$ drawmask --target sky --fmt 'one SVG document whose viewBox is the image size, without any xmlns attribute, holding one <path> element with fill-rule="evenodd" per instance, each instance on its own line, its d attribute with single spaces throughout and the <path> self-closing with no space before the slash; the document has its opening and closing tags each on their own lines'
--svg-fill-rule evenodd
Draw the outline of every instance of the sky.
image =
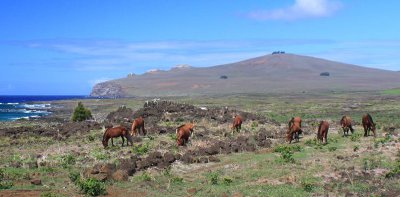
<svg viewBox="0 0 400 197">
<path fill-rule="evenodd" d="M 400 1 L 394 0 L 377 1 L 371 0 L 257 0 L 250 1 L 234 0 L 97 0 L 0 0 L 0 95 L 88 95 L 95 84 L 103 81 L 125 77 L 130 73 L 140 74 L 153 69 L 167 70 L 177 65 L 186 64 L 198 67 L 211 66 L 234 62 L 268 54 L 277 50 L 297 54 L 310 56 L 375 68 L 400 71 L 400 26 L 397 20 L 400 16 Z"/>
</svg>

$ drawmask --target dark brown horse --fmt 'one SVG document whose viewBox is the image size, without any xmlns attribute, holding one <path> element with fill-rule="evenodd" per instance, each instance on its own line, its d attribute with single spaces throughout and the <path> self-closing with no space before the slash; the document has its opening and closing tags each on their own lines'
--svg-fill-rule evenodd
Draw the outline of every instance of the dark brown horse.
<svg viewBox="0 0 400 197">
<path fill-rule="evenodd" d="M 288 131 L 287 134 L 287 140 L 290 144 L 294 138 L 295 139 L 297 143 L 299 140 L 298 132 L 299 133 L 301 132 L 301 128 L 299 123 L 298 122 L 294 122 L 296 123 L 291 124 L 291 126 Z"/>
<path fill-rule="evenodd" d="M 302 121 L 300 117 L 292 117 L 290 121 L 288 123 L 288 129 L 287 134 L 289 138 L 289 136 L 293 139 L 290 140 L 288 139 L 289 143 L 291 143 L 291 140 L 295 139 L 297 140 L 295 141 L 299 141 L 299 135 L 302 134 L 301 125 Z M 293 128 L 292 128 L 295 123 L 297 125 Z"/>
<path fill-rule="evenodd" d="M 142 134 L 145 135 L 146 135 L 146 131 L 144 125 L 144 120 L 141 115 L 140 117 L 136 118 L 133 122 L 131 128 L 131 136 L 137 136 L 135 135 L 140 134 L 140 131 L 142 131 Z"/>
<path fill-rule="evenodd" d="M 242 120 L 241 116 L 239 115 L 235 115 L 231 129 L 232 130 L 234 131 L 235 130 L 238 132 L 240 132 L 241 126 L 243 121 Z"/>
<path fill-rule="evenodd" d="M 352 127 L 352 119 L 348 116 L 343 116 L 341 120 L 340 119 L 340 124 L 343 130 L 343 136 L 349 135 L 348 134 L 349 129 L 353 135 L 354 132 L 354 129 Z"/>
<path fill-rule="evenodd" d="M 193 132 L 194 124 L 192 123 L 187 123 L 182 125 L 178 127 L 177 127 L 176 131 L 177 139 L 177 144 L 178 146 L 182 146 L 186 144 L 189 140 L 189 136 L 190 138 Z"/>
<path fill-rule="evenodd" d="M 317 136 L 317 139 L 323 143 L 327 143 L 327 136 L 329 128 L 329 123 L 326 121 L 321 121 L 319 125 Z"/>
<path fill-rule="evenodd" d="M 121 137 L 122 141 L 122 146 L 124 146 L 124 136 L 127 140 L 127 146 L 129 141 L 130 142 L 132 146 L 133 144 L 132 139 L 127 130 L 125 127 L 119 126 L 120 127 L 107 128 L 103 136 L 102 143 L 105 149 L 108 145 L 108 142 L 111 137 L 112 146 L 114 146 L 113 142 L 113 138 L 120 137 Z"/>
<path fill-rule="evenodd" d="M 364 130 L 364 137 L 370 136 L 369 135 L 369 131 L 372 131 L 375 138 L 376 136 L 376 134 L 375 129 L 376 131 L 375 123 L 374 123 L 372 118 L 370 114 L 366 113 L 368 114 L 365 114 L 362 118 L 362 123 Z"/>
</svg>

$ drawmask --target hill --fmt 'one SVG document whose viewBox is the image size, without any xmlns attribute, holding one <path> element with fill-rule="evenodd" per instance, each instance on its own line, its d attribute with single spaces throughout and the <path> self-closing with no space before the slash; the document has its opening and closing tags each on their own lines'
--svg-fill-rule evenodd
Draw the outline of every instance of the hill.
<svg viewBox="0 0 400 197">
<path fill-rule="evenodd" d="M 232 94 L 241 93 L 296 93 L 306 91 L 354 91 L 379 90 L 391 88 L 395 88 L 400 86 L 400 72 L 389 71 L 336 62 L 312 57 L 289 54 L 274 54 L 254 58 L 234 63 L 208 67 L 198 67 L 182 66 L 174 68 L 168 71 L 155 70 L 139 75 L 129 75 L 128 77 L 96 84 L 91 93 L 91 96 L 110 97 L 153 96 L 174 96 Z"/>
</svg>

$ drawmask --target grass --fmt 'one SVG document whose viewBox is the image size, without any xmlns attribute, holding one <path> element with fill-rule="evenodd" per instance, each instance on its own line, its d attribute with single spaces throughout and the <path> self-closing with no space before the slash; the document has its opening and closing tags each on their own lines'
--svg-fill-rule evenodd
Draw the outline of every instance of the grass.
<svg viewBox="0 0 400 197">
<path fill-rule="evenodd" d="M 396 88 L 398 89 L 391 89 L 385 90 L 384 89 L 383 94 L 394 95 L 400 95 L 400 88 Z"/>
<path fill-rule="evenodd" d="M 313 196 L 323 196 L 325 186 L 320 175 L 346 170 L 352 167 L 368 172 L 381 168 L 389 170 L 386 180 L 382 174 L 385 182 L 381 189 L 366 184 L 361 180 L 354 179 L 351 184 L 332 181 L 333 195 L 342 195 L 348 191 L 379 196 L 382 189 L 400 191 L 399 180 L 391 177 L 397 177 L 400 168 L 385 149 L 390 142 L 395 142 L 393 138 L 383 137 L 382 133 L 387 132 L 390 127 L 400 128 L 400 99 L 389 97 L 385 100 L 381 94 L 365 93 L 344 94 L 304 95 L 300 96 L 274 95 L 233 96 L 210 98 L 176 98 L 176 101 L 189 103 L 199 106 L 227 106 L 234 109 L 259 113 L 281 123 L 283 128 L 292 116 L 301 116 L 310 131 L 314 131 L 315 122 L 319 123 L 320 119 L 332 121 L 327 145 L 318 143 L 313 134 L 301 139 L 299 143 L 278 146 L 258 152 L 245 152 L 217 156 L 222 162 L 203 164 L 176 164 L 170 169 L 161 172 L 152 170 L 136 172 L 129 182 L 115 182 L 112 186 L 124 190 L 144 192 L 149 196 L 215 196 L 227 195 L 232 196 L 237 193 L 247 196 Z M 79 194 L 79 187 L 64 183 L 70 179 L 73 183 L 80 179 L 79 174 L 85 166 L 91 166 L 97 162 L 112 162 L 120 156 L 129 153 L 144 156 L 150 151 L 160 149 L 157 145 L 161 141 L 167 142 L 177 154 L 188 148 L 175 147 L 176 134 L 156 135 L 143 139 L 142 143 L 133 147 L 122 147 L 116 142 L 117 146 L 104 150 L 101 144 L 101 131 L 94 131 L 80 138 L 72 138 L 64 142 L 53 142 L 48 138 L 29 136 L 23 137 L 18 145 L 10 144 L 14 139 L 7 137 L 0 139 L 0 145 L 3 149 L 0 159 L 1 166 L 7 166 L 14 162 L 28 163 L 36 160 L 31 155 L 41 154 L 49 149 L 54 150 L 57 144 L 68 151 L 57 153 L 50 152 L 48 160 L 52 165 L 35 169 L 5 167 L 4 171 L 7 175 L 6 181 L 12 181 L 11 190 L 24 188 L 39 190 L 43 187 L 33 186 L 28 182 L 33 175 L 40 173 L 44 184 L 54 183 L 49 193 L 65 187 L 63 196 L 75 196 Z M 84 105 L 90 108 L 94 114 L 99 112 L 108 113 L 123 104 L 136 110 L 144 104 L 141 99 L 117 99 L 115 100 L 84 100 Z M 351 116 L 356 123 L 354 135 L 341 137 L 342 133 L 333 132 L 343 113 Z M 370 137 L 366 138 L 362 137 L 363 132 L 360 126 L 362 114 L 369 112 L 377 124 L 377 138 Z M 261 128 L 270 129 L 268 124 L 264 125 L 254 121 L 244 121 L 244 128 L 256 132 Z M 357 102 L 360 106 L 344 113 L 344 107 Z M 79 158 L 68 154 L 69 148 L 81 153 Z M 180 123 L 170 122 L 161 122 L 160 124 L 173 127 Z M 213 133 L 217 128 L 210 124 L 208 129 Z M 188 190 L 195 187 L 195 193 L 191 194 Z M 337 159 L 341 155 L 346 159 Z M 94 187 L 95 183 L 89 183 Z M 366 152 L 369 147 L 373 148 Z"/>
</svg>

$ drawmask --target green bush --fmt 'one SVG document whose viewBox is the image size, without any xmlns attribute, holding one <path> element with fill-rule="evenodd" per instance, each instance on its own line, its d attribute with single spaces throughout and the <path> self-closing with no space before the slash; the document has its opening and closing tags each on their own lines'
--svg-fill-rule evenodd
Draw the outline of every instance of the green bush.
<svg viewBox="0 0 400 197">
<path fill-rule="evenodd" d="M 328 146 L 328 150 L 331 152 L 333 152 L 337 150 L 337 147 L 333 146 L 329 147 Z"/>
<path fill-rule="evenodd" d="M 316 138 L 312 138 L 314 139 L 309 139 L 304 142 L 305 145 L 310 146 L 314 146 L 318 144 L 318 142 Z"/>
<path fill-rule="evenodd" d="M 353 150 L 355 152 L 359 150 L 360 146 L 358 145 L 354 145 Z"/>
<path fill-rule="evenodd" d="M 70 165 L 74 165 L 76 162 L 76 160 L 74 156 L 70 154 L 66 155 L 63 155 L 61 158 L 61 166 L 64 168 L 68 168 Z"/>
<path fill-rule="evenodd" d="M 152 179 L 152 178 L 150 174 L 146 172 L 144 172 L 140 175 L 139 179 L 140 177 L 140 180 L 145 181 L 151 181 Z"/>
<path fill-rule="evenodd" d="M 274 152 L 282 153 L 283 152 L 300 152 L 304 149 L 299 145 L 290 145 L 282 144 L 284 145 L 279 145 L 274 148 Z"/>
<path fill-rule="evenodd" d="M 91 142 L 95 141 L 95 136 L 93 135 L 89 135 L 87 138 L 89 142 Z"/>
<path fill-rule="evenodd" d="M 182 183 L 183 182 L 183 178 L 179 177 L 173 177 L 172 179 L 171 177 L 171 182 L 174 183 Z"/>
<path fill-rule="evenodd" d="M 56 194 L 57 193 L 49 192 L 44 192 L 39 196 L 42 197 L 56 197 L 61 196 Z"/>
<path fill-rule="evenodd" d="M 72 120 L 72 121 L 76 122 L 77 121 L 84 121 L 92 118 L 92 115 L 90 110 L 85 108 L 81 102 L 79 102 L 73 113 Z"/>
<path fill-rule="evenodd" d="M 317 186 L 316 181 L 314 178 L 305 178 L 301 180 L 301 185 L 304 191 L 308 192 L 312 192 Z"/>
<path fill-rule="evenodd" d="M 385 176 L 386 178 L 399 177 L 400 177 L 400 161 L 397 161 L 397 163 L 394 169 L 388 172 Z"/>
<path fill-rule="evenodd" d="M 77 183 L 80 179 L 80 173 L 75 171 L 71 171 L 69 174 L 69 178 L 71 181 L 72 182 L 75 184 L 77 184 Z"/>
<path fill-rule="evenodd" d="M 294 163 L 295 161 L 293 157 L 293 153 L 290 151 L 286 150 L 279 153 L 281 154 L 280 157 L 284 162 L 289 163 Z"/>
<path fill-rule="evenodd" d="M 353 133 L 350 138 L 351 141 L 355 142 L 359 142 L 361 140 L 362 134 L 360 133 Z"/>
<path fill-rule="evenodd" d="M 233 179 L 228 177 L 224 177 L 223 182 L 225 185 L 231 185 L 229 184 L 233 183 Z"/>
<path fill-rule="evenodd" d="M 86 194 L 92 196 L 97 196 L 103 194 L 105 194 L 106 190 L 106 187 L 104 183 L 95 179 L 89 178 L 90 179 L 85 179 L 77 181 L 77 184 L 81 191 L 82 191 Z"/>
<path fill-rule="evenodd" d="M 4 170 L 2 169 L 0 169 L 0 190 L 6 189 L 10 189 L 14 184 L 13 181 L 9 180 L 7 180 L 8 176 Z"/>
<path fill-rule="evenodd" d="M 219 173 L 215 172 L 210 172 L 208 176 L 210 180 L 210 183 L 213 185 L 217 185 L 219 181 Z"/>
<path fill-rule="evenodd" d="M 149 149 L 149 144 L 147 143 L 139 145 L 137 145 L 135 144 L 132 148 L 132 152 L 138 154 L 138 155 L 142 155 L 146 154 L 149 151 L 150 147 Z"/>
</svg>

